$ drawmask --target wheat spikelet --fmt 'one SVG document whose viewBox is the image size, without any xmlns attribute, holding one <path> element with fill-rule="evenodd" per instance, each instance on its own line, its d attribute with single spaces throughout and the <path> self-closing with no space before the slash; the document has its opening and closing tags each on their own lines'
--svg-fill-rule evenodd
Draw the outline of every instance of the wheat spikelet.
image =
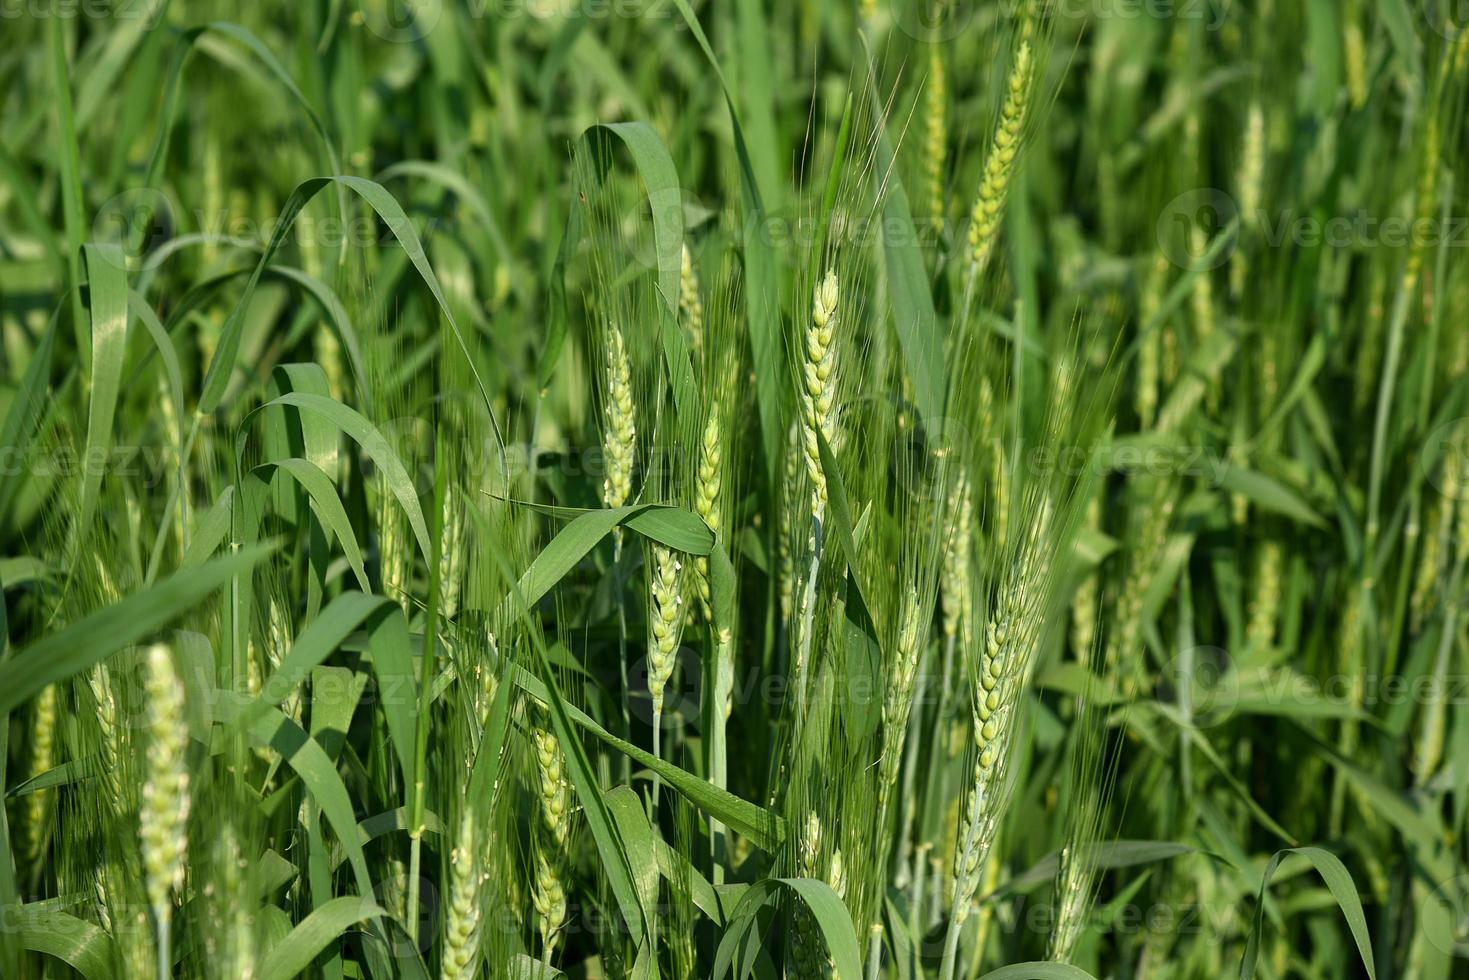
<svg viewBox="0 0 1469 980">
<path fill-rule="evenodd" d="M 696 354 L 702 351 L 704 343 L 704 308 L 701 296 L 698 275 L 689 249 L 686 243 L 682 247 L 680 280 L 679 305 L 683 323 L 689 335 L 692 348 Z"/>
<path fill-rule="evenodd" d="M 921 651 L 922 609 L 917 589 L 910 586 L 904 594 L 901 606 L 895 656 L 886 685 L 882 710 L 883 739 L 879 779 L 878 813 L 885 814 L 897 776 L 913 697 L 913 688 Z"/>
<path fill-rule="evenodd" d="M 39 776 L 55 767 L 55 743 L 57 720 L 57 687 L 53 684 L 45 687 L 36 698 L 31 731 L 31 748 L 30 771 L 33 776 Z M 44 789 L 29 793 L 26 799 L 26 857 L 32 865 L 40 865 L 48 836 L 48 826 L 51 809 L 51 790 Z"/>
<path fill-rule="evenodd" d="M 796 967 L 795 975 L 802 979 L 819 977 L 822 963 L 821 951 L 823 945 L 818 926 L 803 902 L 795 908 L 792 936 L 792 952 Z M 799 877 L 820 880 L 820 858 L 822 850 L 822 824 L 815 811 L 810 811 L 799 843 L 798 862 Z"/>
<path fill-rule="evenodd" d="M 1443 567 L 1443 544 L 1449 528 L 1451 509 L 1450 498 L 1446 497 L 1430 500 L 1425 530 L 1422 536 L 1422 546 L 1410 604 L 1412 629 L 1416 633 L 1421 629 L 1433 607 L 1436 591 L 1440 584 Z M 1449 478 L 1446 470 L 1446 483 Z"/>
<path fill-rule="evenodd" d="M 379 532 L 379 557 L 381 588 L 384 595 L 402 604 L 406 601 L 408 584 L 407 580 L 410 555 L 407 535 L 403 526 L 406 520 L 387 484 L 385 475 L 378 478 L 378 503 L 377 524 Z"/>
<path fill-rule="evenodd" d="M 442 540 L 440 552 L 440 614 L 451 619 L 457 613 L 462 582 L 465 549 L 464 544 L 465 503 L 451 482 L 445 489 L 442 512 Z"/>
<path fill-rule="evenodd" d="M 277 671 L 292 646 L 292 632 L 290 619 L 283 601 L 272 592 L 267 602 L 267 623 L 265 643 L 265 653 L 272 675 Z M 300 686 L 294 688 L 281 705 L 282 711 L 299 725 L 303 720 L 303 701 Z"/>
<path fill-rule="evenodd" d="M 211 924 L 217 927 L 209 930 L 204 937 L 204 948 L 208 963 L 217 964 L 218 976 L 251 980 L 258 975 L 254 903 L 241 901 L 250 884 L 246 873 L 248 866 L 241 850 L 238 832 L 231 821 L 225 819 L 213 847 L 212 862 L 214 873 L 202 888 L 203 896 L 210 909 Z"/>
<path fill-rule="evenodd" d="M 1085 657 L 1091 649 L 1096 636 L 1097 618 L 1097 606 L 1100 584 L 1097 572 L 1093 570 L 1085 574 L 1074 595 L 1071 606 L 1072 618 L 1071 644 L 1073 651 L 1078 658 Z M 1088 503 L 1086 514 L 1086 526 L 1094 530 L 1099 530 L 1101 499 L 1095 496 Z"/>
<path fill-rule="evenodd" d="M 532 899 L 536 911 L 539 917 L 545 959 L 549 960 L 554 950 L 558 934 L 567 917 L 567 901 L 564 887 L 553 863 L 544 852 L 544 848 L 537 848 L 536 873 Z"/>
<path fill-rule="evenodd" d="M 1448 672 L 1455 641 L 1447 627 L 1438 642 L 1432 675 L 1432 683 L 1423 712 L 1423 718 L 1414 759 L 1414 771 L 1419 786 L 1425 786 L 1437 773 L 1442 760 L 1447 726 L 1448 690 L 1450 683 Z M 1469 557 L 1469 509 L 1463 502 L 1453 504 L 1469 485 L 1469 445 L 1465 445 L 1465 431 L 1461 428 L 1451 437 L 1443 484 L 1445 511 L 1452 507 L 1457 516 L 1454 520 L 1444 519 L 1445 532 L 1451 532 L 1456 580 Z"/>
<path fill-rule="evenodd" d="M 926 185 L 930 218 L 935 233 L 942 233 L 945 221 L 943 186 L 947 149 L 947 84 L 941 44 L 930 44 L 929 75 L 925 93 L 925 153 L 924 158 Z"/>
<path fill-rule="evenodd" d="M 1417 206 L 1415 227 L 1427 227 L 1433 220 L 1436 212 L 1441 132 L 1437 112 L 1430 112 L 1424 140 L 1422 168 L 1417 189 Z M 1416 288 L 1421 272 L 1426 251 L 1426 245 L 1421 236 L 1414 234 L 1403 276 L 1403 290 L 1405 294 L 1412 294 Z"/>
<path fill-rule="evenodd" d="M 184 717 L 183 686 L 167 647 L 155 644 L 145 653 L 145 691 L 150 712 L 141 805 L 138 817 L 145 890 L 161 932 L 165 933 L 172 914 L 172 894 L 183 885 L 187 844 L 186 828 L 190 804 L 190 781 L 187 766 L 188 735 Z"/>
<path fill-rule="evenodd" d="M 636 428 L 630 365 L 620 329 L 614 324 L 608 324 L 605 334 L 604 369 L 604 398 L 603 457 L 605 476 L 602 491 L 604 505 L 610 508 L 621 507 L 630 495 L 635 452 Z"/>
<path fill-rule="evenodd" d="M 978 654 L 976 675 L 972 693 L 974 765 L 955 850 L 951 918 L 941 976 L 952 977 L 959 932 L 968 916 L 991 847 L 1000 812 L 1004 766 L 1013 729 L 1014 704 L 1025 681 L 1040 634 L 1041 593 L 1049 576 L 1051 551 L 1045 544 L 1051 526 L 1051 503 L 1042 498 L 1026 535 L 1001 585 L 995 609 L 990 618 Z"/>
<path fill-rule="evenodd" d="M 1030 36 L 1030 25 L 1027 20 L 1009 75 L 1004 102 L 990 149 L 985 161 L 982 182 L 972 211 L 969 235 L 970 261 L 969 276 L 972 282 L 984 273 L 992 255 L 1020 144 L 1029 101 L 1034 64 Z"/>
<path fill-rule="evenodd" d="M 966 627 L 972 615 L 971 572 L 970 560 L 973 543 L 973 503 L 969 480 L 963 474 L 956 480 L 950 495 L 947 509 L 951 523 L 951 529 L 944 555 L 940 589 L 943 634 L 951 641 Z"/>
<path fill-rule="evenodd" d="M 795 491 L 799 483 L 803 458 L 801 443 L 801 428 L 798 420 L 793 420 L 788 430 L 785 458 L 780 531 L 777 537 L 777 550 L 779 582 L 779 598 L 783 622 L 790 623 L 793 614 L 796 577 L 793 548 L 796 522 L 799 515 L 794 504 Z"/>
<path fill-rule="evenodd" d="M 342 350 L 340 342 L 335 331 L 331 329 L 322 329 L 314 333 L 314 353 L 316 361 L 322 368 L 326 378 L 329 392 L 332 398 L 342 400 L 345 395 Z"/>
<path fill-rule="evenodd" d="M 701 439 L 695 490 L 695 511 L 717 539 L 721 533 L 720 494 L 723 476 L 721 410 L 718 402 L 711 398 L 706 422 Z M 709 561 L 707 556 L 697 556 L 695 564 L 697 585 L 702 615 L 706 621 L 712 622 L 711 589 L 709 578 Z"/>
<path fill-rule="evenodd" d="M 1059 897 L 1052 934 L 1048 939 L 1048 959 L 1060 962 L 1068 962 L 1085 922 L 1085 903 L 1091 896 L 1088 859 L 1079 852 L 1081 842 L 1068 840 L 1059 853 L 1056 892 Z"/>
<path fill-rule="evenodd" d="M 1242 154 L 1237 181 L 1242 228 L 1253 232 L 1259 228 L 1265 164 L 1265 127 L 1263 111 L 1257 99 L 1251 103 L 1248 113 Z M 1236 247 L 1230 257 L 1231 293 L 1237 297 L 1242 294 L 1248 272 L 1249 262 L 1242 247 Z"/>
<path fill-rule="evenodd" d="M 105 790 L 105 798 L 114 805 L 117 801 L 118 786 L 117 779 L 118 760 L 121 756 L 120 728 L 118 722 L 118 709 L 109 672 L 104 664 L 100 664 L 87 674 L 87 679 L 95 704 L 100 734 L 100 757 L 102 772 L 98 775 Z"/>
<path fill-rule="evenodd" d="M 811 319 L 805 333 L 802 396 L 803 415 L 802 420 L 807 473 L 812 483 L 812 514 L 819 521 L 823 518 L 827 499 L 827 483 L 820 456 L 818 432 L 830 445 L 835 437 L 834 399 L 836 384 L 834 373 L 836 365 L 834 335 L 839 321 L 838 306 L 840 295 L 838 279 L 834 270 L 829 270 L 814 291 Z"/>
<path fill-rule="evenodd" d="M 564 769 L 564 761 L 561 748 L 555 735 L 546 729 L 536 728 L 533 732 L 536 756 L 542 817 L 545 831 L 559 850 L 564 848 L 569 834 L 569 785 Z"/>
<path fill-rule="evenodd" d="M 1010 510 L 1010 473 L 1006 463 L 1006 455 L 1003 441 L 996 435 L 992 440 L 991 451 L 992 472 L 991 476 L 994 513 L 992 527 L 992 540 L 996 542 L 1008 541 Z"/>
<path fill-rule="evenodd" d="M 450 859 L 450 882 L 444 942 L 440 973 L 441 980 L 472 980 L 478 974 L 481 919 L 481 888 L 486 878 L 476 821 L 472 813 L 468 810 L 461 815 L 459 829 Z"/>
<path fill-rule="evenodd" d="M 1352 110 L 1359 110 L 1364 106 L 1368 96 L 1366 45 L 1361 27 L 1355 17 L 1351 17 L 1344 26 L 1343 39 L 1343 65 L 1347 90 Z"/>
<path fill-rule="evenodd" d="M 1245 638 L 1253 650 L 1265 650 L 1274 644 L 1277 614 L 1280 606 L 1282 550 L 1278 541 L 1267 541 L 1261 546 L 1257 564 L 1254 596 L 1250 606 Z"/>
<path fill-rule="evenodd" d="M 542 831 L 536 851 L 536 871 L 533 892 L 533 904 L 539 916 L 545 956 L 549 960 L 559 931 L 565 921 L 567 910 L 566 894 L 558 869 L 566 853 L 570 827 L 570 791 L 561 748 L 554 734 L 537 727 L 533 732 L 538 777 Z"/>
<path fill-rule="evenodd" d="M 1112 674 L 1138 648 L 1143 622 L 1143 604 L 1165 544 L 1175 505 L 1174 484 L 1166 478 L 1159 478 L 1154 483 L 1149 497 L 1135 506 L 1133 518 L 1137 523 L 1135 550 L 1116 604 L 1115 621 L 1105 652 L 1104 663 L 1107 673 Z M 1129 672 L 1124 678 L 1124 689 L 1130 693 L 1137 683 L 1129 660 Z"/>
<path fill-rule="evenodd" d="M 655 543 L 652 547 L 652 579 L 650 588 L 648 684 L 653 705 L 655 731 L 663 711 L 665 687 L 672 674 L 681 637 L 683 621 L 682 596 L 682 565 L 673 550 Z"/>
</svg>

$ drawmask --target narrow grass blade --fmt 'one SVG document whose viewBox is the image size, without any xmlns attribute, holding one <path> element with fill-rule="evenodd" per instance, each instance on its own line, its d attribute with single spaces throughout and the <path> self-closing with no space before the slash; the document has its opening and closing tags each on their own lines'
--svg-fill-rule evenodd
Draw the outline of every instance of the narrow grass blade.
<svg viewBox="0 0 1469 980">
<path fill-rule="evenodd" d="M 0 716 L 13 711 L 51 683 L 64 680 L 102 660 L 125 646 L 136 643 L 186 612 L 237 575 L 246 573 L 275 549 L 271 543 L 248 548 L 195 569 L 179 572 L 168 579 L 96 612 L 34 643 L 0 665 Z"/>
</svg>

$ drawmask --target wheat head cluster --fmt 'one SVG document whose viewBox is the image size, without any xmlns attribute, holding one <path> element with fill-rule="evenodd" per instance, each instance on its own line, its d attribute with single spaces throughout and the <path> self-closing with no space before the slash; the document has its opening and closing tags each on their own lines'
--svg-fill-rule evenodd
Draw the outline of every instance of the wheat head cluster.
<svg viewBox="0 0 1469 980">
<path fill-rule="evenodd" d="M 527 980 L 672 977 L 820 980 L 1450 979 L 1469 959 L 1469 452 L 1469 253 L 1463 248 L 1469 29 L 1450 4 L 1387 1 L 1136 4 L 866 0 L 581 6 L 140 0 L 0 13 L 0 980 Z"/>
</svg>

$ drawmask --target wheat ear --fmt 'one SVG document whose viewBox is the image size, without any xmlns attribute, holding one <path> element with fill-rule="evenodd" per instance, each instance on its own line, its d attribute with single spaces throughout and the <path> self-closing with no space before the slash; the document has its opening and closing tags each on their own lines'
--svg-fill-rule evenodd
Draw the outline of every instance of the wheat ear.
<svg viewBox="0 0 1469 980">
<path fill-rule="evenodd" d="M 697 272 L 690 249 L 685 243 L 682 249 L 679 297 L 679 306 L 683 322 L 688 332 L 692 348 L 695 353 L 702 352 L 704 341 L 704 309 Z"/>
<path fill-rule="evenodd" d="M 811 319 L 805 334 L 802 399 L 803 415 L 803 435 L 808 475 L 812 483 L 812 514 L 819 521 L 823 519 L 827 498 L 827 482 L 820 455 L 818 433 L 831 445 L 835 435 L 834 400 L 836 381 L 834 374 L 836 363 L 834 336 L 838 323 L 839 283 L 835 270 L 829 270 L 814 291 Z"/>
<path fill-rule="evenodd" d="M 459 829 L 450 859 L 450 884 L 443 953 L 440 972 L 441 980 L 472 980 L 478 974 L 480 935 L 482 917 L 481 890 L 487 876 L 483 870 L 484 856 L 481 851 L 477 823 L 470 808 L 461 815 Z"/>
<path fill-rule="evenodd" d="M 802 691 L 809 657 L 815 601 L 816 583 L 820 565 L 820 542 L 816 532 L 823 522 L 828 496 L 826 476 L 820 455 L 820 441 L 824 438 L 830 447 L 835 437 L 836 346 L 834 342 L 839 319 L 838 308 L 840 297 L 839 281 L 834 270 L 829 270 L 813 292 L 812 313 L 805 334 L 801 397 L 802 409 L 802 435 L 808 476 L 812 485 L 811 498 L 812 531 L 809 541 L 810 563 L 806 581 L 800 595 L 800 619 L 792 674 Z"/>
<path fill-rule="evenodd" d="M 969 276 L 975 282 L 985 271 L 991 258 L 1020 146 L 1027 111 L 1034 68 L 1033 51 L 1029 36 L 1031 24 L 1027 21 L 1022 39 L 1017 49 L 1006 87 L 1006 95 L 996 129 L 984 167 L 982 182 L 972 211 L 969 235 L 970 263 Z"/>
<path fill-rule="evenodd" d="M 630 365 L 621 331 L 615 324 L 608 324 L 605 334 L 604 369 L 604 402 L 603 453 L 605 476 L 602 491 L 604 505 L 610 508 L 621 507 L 630 495 L 635 452 L 636 428 Z"/>
<path fill-rule="evenodd" d="M 723 475 L 723 457 L 721 411 L 719 404 L 711 398 L 706 422 L 701 440 L 695 489 L 695 511 L 717 540 L 721 531 L 720 497 Z M 711 585 L 709 578 L 709 561 L 707 556 L 697 556 L 695 565 L 701 612 L 706 622 L 713 622 Z"/>
<path fill-rule="evenodd" d="M 924 163 L 930 220 L 935 233 L 942 233 L 945 221 L 943 185 L 947 151 L 947 80 L 941 44 L 930 44 L 929 73 L 925 94 L 925 148 Z"/>
<path fill-rule="evenodd" d="M 882 754 L 880 760 L 878 806 L 880 832 L 885 832 L 885 816 L 898 773 L 908 721 L 912 705 L 914 683 L 921 652 L 922 608 L 917 589 L 909 586 L 902 599 L 895 655 L 885 690 L 882 708 Z"/>
<path fill-rule="evenodd" d="M 1044 500 L 1001 588 L 996 608 L 989 621 L 978 655 L 978 669 L 972 693 L 974 763 L 971 783 L 956 846 L 950 923 L 940 973 L 941 980 L 953 980 L 959 932 L 968 916 L 997 827 L 1004 784 L 1004 768 L 1013 731 L 1014 704 L 1025 681 L 1040 633 L 1041 593 L 1049 575 L 1050 551 L 1042 545 L 1048 535 L 1051 515 L 1049 502 Z"/>
<path fill-rule="evenodd" d="M 549 964 L 557 937 L 567 915 L 567 900 L 559 869 L 567 849 L 570 825 L 570 792 L 561 748 L 554 734 L 538 727 L 533 733 L 538 776 L 542 831 L 536 849 L 536 870 L 533 903 L 540 919 L 544 962 Z"/>
<path fill-rule="evenodd" d="M 53 684 L 45 687 L 36 698 L 31 738 L 31 774 L 38 777 L 55 766 L 55 741 L 57 721 L 57 687 Z M 51 791 L 43 789 L 32 793 L 26 799 L 27 858 L 31 864 L 39 869 L 48 837 L 48 825 L 51 808 Z"/>
<path fill-rule="evenodd" d="M 145 691 L 151 714 L 147 728 L 147 743 L 143 789 L 138 819 L 145 889 L 158 933 L 159 977 L 171 975 L 172 964 L 169 940 L 174 892 L 183 886 L 187 848 L 187 823 L 190 804 L 190 781 L 187 765 L 188 734 L 184 717 L 183 686 L 167 646 L 154 645 L 145 653 Z"/>
</svg>

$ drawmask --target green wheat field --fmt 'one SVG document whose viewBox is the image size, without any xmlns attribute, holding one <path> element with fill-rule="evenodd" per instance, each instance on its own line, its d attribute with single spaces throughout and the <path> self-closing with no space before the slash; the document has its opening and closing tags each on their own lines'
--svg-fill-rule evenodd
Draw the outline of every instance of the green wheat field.
<svg viewBox="0 0 1469 980">
<path fill-rule="evenodd" d="M 1469 178 L 1469 7 L 1442 0 L 0 0 L 0 979 L 434 980 L 584 978 L 939 980 L 1443 979 L 1469 977 Z"/>
</svg>

